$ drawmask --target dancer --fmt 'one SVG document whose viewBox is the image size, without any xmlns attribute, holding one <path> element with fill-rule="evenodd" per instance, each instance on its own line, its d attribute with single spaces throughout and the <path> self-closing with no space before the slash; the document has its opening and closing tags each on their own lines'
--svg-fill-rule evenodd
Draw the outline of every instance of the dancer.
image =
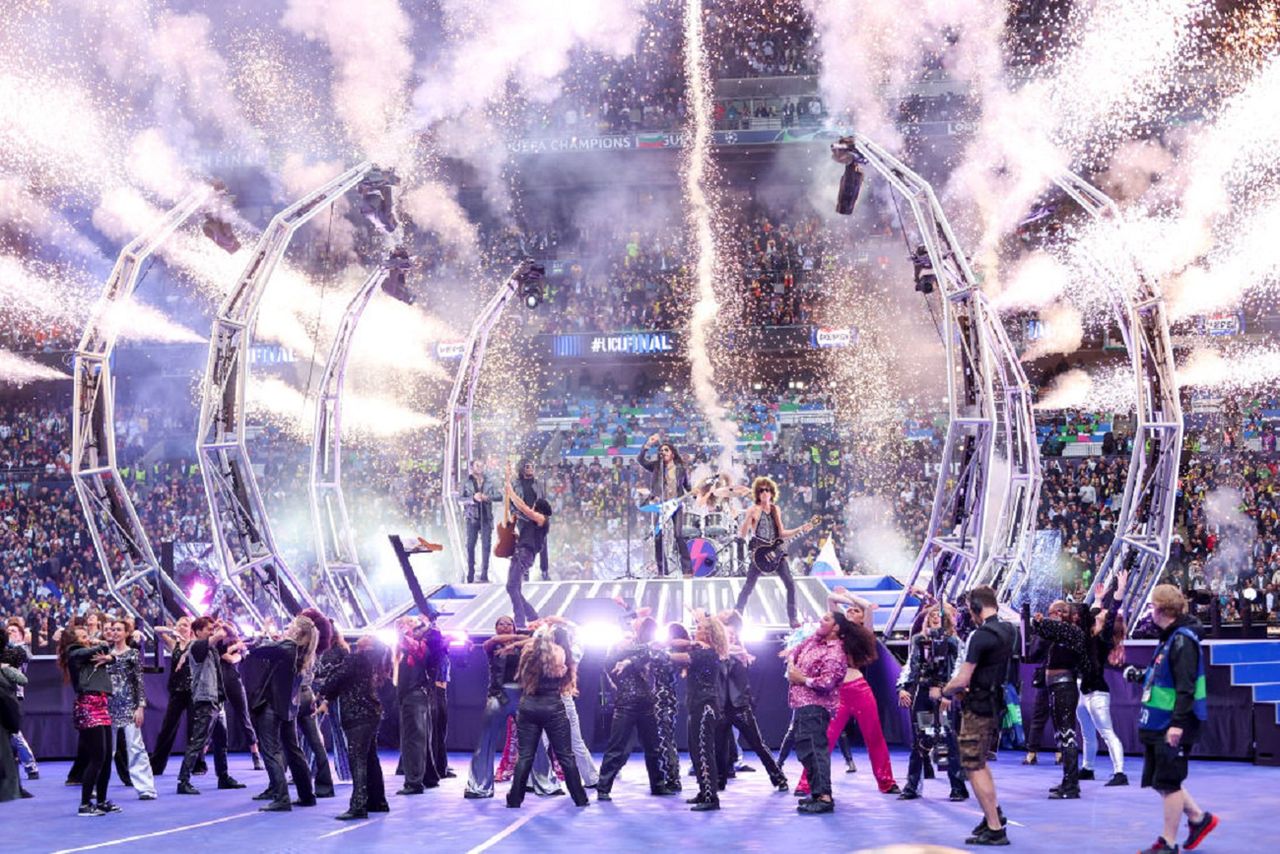
<svg viewBox="0 0 1280 854">
<path fill-rule="evenodd" d="M 91 644 L 87 630 L 79 625 L 65 628 L 59 643 L 58 661 L 65 681 L 70 683 L 75 693 L 73 723 L 78 732 L 78 756 L 82 758 L 84 769 L 81 778 L 81 797 L 78 815 L 93 817 L 121 810 L 107 798 L 110 777 L 111 745 L 111 718 L 109 708 L 109 698 L 112 692 L 111 678 L 106 668 L 113 658 L 106 643 Z"/>
<path fill-rule="evenodd" d="M 650 473 L 650 500 L 657 502 L 678 499 L 690 492 L 690 484 L 688 471 L 676 447 L 668 442 L 662 442 L 659 434 L 653 434 L 646 442 L 636 460 L 638 464 Z M 692 570 L 688 545 L 683 535 L 684 509 L 678 506 L 671 516 L 658 520 L 660 528 L 654 539 L 655 558 L 660 576 L 672 575 L 678 565 L 683 575 L 690 575 Z M 657 459 L 650 459 L 648 455 L 651 448 L 659 447 Z"/>
<path fill-rule="evenodd" d="M 802 799 L 796 810 L 803 814 L 829 813 L 834 810 L 830 776 L 830 747 L 827 735 L 833 715 L 839 704 L 838 687 L 847 669 L 847 656 L 837 631 L 836 614 L 827 612 L 813 634 L 787 653 L 788 704 L 793 711 L 795 748 L 804 769 L 802 783 L 808 781 L 812 796 Z"/>
<path fill-rule="evenodd" d="M 291 623 L 280 641 L 257 641 L 250 645 L 250 656 L 263 663 L 260 679 L 250 692 L 250 704 L 255 729 L 259 737 L 269 781 L 267 790 L 254 798 L 270 802 L 259 809 L 265 812 L 291 811 L 294 805 L 306 807 L 316 805 L 309 767 L 299 746 L 296 726 L 297 700 L 302 673 L 312 667 L 318 638 L 315 625 L 309 618 L 299 615 Z M 286 765 L 298 793 L 298 800 L 290 802 Z"/>
<path fill-rule="evenodd" d="M 1056 746 L 1062 755 L 1063 775 L 1060 785 L 1050 790 L 1050 799 L 1076 799 L 1080 798 L 1079 779 L 1079 751 L 1075 734 L 1076 710 L 1079 700 L 1078 677 L 1086 661 L 1085 634 L 1078 624 L 1078 611 L 1064 601 L 1058 600 L 1049 605 L 1048 619 L 1038 613 L 1033 620 L 1032 630 L 1051 644 L 1046 654 L 1046 679 L 1055 734 Z"/>
<path fill-rule="evenodd" d="M 733 747 L 735 730 L 757 756 L 776 791 L 784 792 L 789 790 L 788 782 L 771 752 L 764 744 L 754 712 L 755 702 L 751 690 L 748 668 L 754 658 L 742 647 L 739 634 L 742 626 L 742 617 L 737 611 L 721 613 L 720 619 L 726 630 L 731 653 L 726 665 L 726 696 L 724 704 L 724 720 L 721 731 L 721 756 L 725 758 L 727 773 L 730 752 Z"/>
<path fill-rule="evenodd" d="M 400 634 L 399 643 L 401 658 L 397 672 L 397 691 L 400 707 L 400 729 L 401 765 L 404 775 L 403 787 L 396 794 L 407 796 L 420 795 L 427 789 L 439 787 L 439 778 L 432 755 L 431 741 L 435 702 L 434 683 L 430 676 L 434 658 L 438 657 L 446 643 L 440 631 L 430 624 L 423 625 L 416 618 L 406 617 L 399 621 Z"/>
<path fill-rule="evenodd" d="M 389 650 L 380 646 L 371 635 L 360 638 L 354 653 L 340 632 L 334 634 L 330 648 L 325 652 L 314 687 L 329 702 L 336 703 L 341 726 L 347 740 L 352 782 L 352 789 L 348 809 L 335 817 L 339 821 L 366 819 L 370 812 L 389 812 L 384 779 L 377 751 L 377 735 L 383 712 L 378 690 L 391 675 Z"/>
<path fill-rule="evenodd" d="M 511 787 L 507 796 L 507 806 L 513 808 L 521 807 L 533 764 L 535 752 L 544 732 L 548 735 L 551 749 L 564 772 L 565 783 L 576 806 L 585 807 L 589 802 L 573 757 L 569 721 L 564 709 L 563 695 L 575 692 L 577 668 L 569 649 L 568 631 L 562 626 L 551 624 L 539 627 L 521 653 L 517 675 L 522 691 L 517 716 L 519 755 Z"/>
<path fill-rule="evenodd" d="M 245 786 L 229 774 L 224 728 L 219 734 L 214 728 L 225 698 L 222 676 L 220 643 L 227 635 L 226 627 L 213 618 L 205 616 L 198 618 L 191 624 L 192 640 L 183 654 L 191 675 L 191 693 L 192 701 L 188 739 L 178 777 L 177 793 L 184 795 L 199 795 L 200 791 L 190 783 L 190 778 L 205 746 L 213 735 L 212 745 L 219 789 L 239 789 Z"/>
<path fill-rule="evenodd" d="M 677 669 L 669 656 L 657 656 L 652 663 L 655 717 L 657 722 L 659 760 L 663 778 L 663 784 L 666 788 L 677 792 L 682 790 L 679 754 L 675 730 L 678 708 L 677 683 Z M 690 638 L 687 630 L 681 623 L 673 622 L 667 626 L 667 642 L 688 642 Z"/>
<path fill-rule="evenodd" d="M 1129 782 L 1124 770 L 1125 762 L 1123 746 L 1112 725 L 1111 710 L 1111 695 L 1105 677 L 1105 670 L 1114 651 L 1119 650 L 1123 662 L 1124 618 L 1119 617 L 1116 602 L 1123 599 L 1128 572 L 1123 570 L 1117 574 L 1117 584 L 1098 598 L 1103 608 L 1096 614 L 1082 610 L 1087 647 L 1086 665 L 1081 680 L 1081 694 L 1077 715 L 1082 733 L 1083 751 L 1080 774 L 1080 780 L 1094 780 L 1095 776 L 1092 766 L 1097 753 L 1097 740 L 1099 733 L 1107 748 L 1113 768 L 1113 775 L 1105 785 L 1109 787 L 1127 786 Z"/>
<path fill-rule="evenodd" d="M 478 457 L 471 461 L 470 472 L 462 485 L 461 496 L 466 518 L 467 583 L 475 582 L 475 550 L 478 539 L 481 547 L 481 560 L 480 583 L 488 583 L 492 536 L 494 525 L 493 503 L 497 498 L 498 488 L 486 472 L 484 460 Z"/>
<path fill-rule="evenodd" d="M 850 717 L 857 720 L 869 753 L 879 789 L 884 794 L 899 794 L 900 790 L 893 776 L 887 744 L 884 738 L 874 695 L 862 672 L 879 657 L 875 637 L 869 629 L 848 620 L 842 612 L 833 610 L 830 614 L 835 627 L 834 631 L 845 657 L 845 666 L 837 693 L 838 700 L 828 725 L 827 767 L 829 792 L 829 756 Z M 807 767 L 797 787 L 798 792 L 810 792 L 810 784 Z"/>
<path fill-rule="evenodd" d="M 577 691 L 575 682 L 574 692 L 563 695 L 566 714 L 570 721 L 571 741 L 576 763 L 585 788 L 596 788 L 599 780 L 599 771 L 582 735 L 576 701 Z M 580 666 L 585 650 L 577 638 L 575 625 L 568 621 L 560 621 L 569 631 L 570 651 L 576 666 Z M 538 771 L 538 760 L 535 758 L 535 792 L 539 792 Z M 546 755 L 545 737 L 544 742 L 540 749 L 540 755 Z"/>
<path fill-rule="evenodd" d="M 515 553 L 508 568 L 507 590 L 513 604 L 515 624 L 519 627 L 537 619 L 537 613 L 523 595 L 522 586 L 525 575 L 546 543 L 553 511 L 542 487 L 536 480 L 534 466 L 531 460 L 525 459 L 520 462 L 520 474 L 516 487 L 507 479 L 505 486 L 506 494 L 518 512 L 518 536 Z"/>
<path fill-rule="evenodd" d="M 191 733 L 191 674 L 185 652 L 191 641 L 191 618 L 183 615 L 175 623 L 174 627 L 156 626 L 155 631 L 167 648 L 169 654 L 168 701 L 164 717 L 151 756 L 152 771 L 156 777 L 163 774 L 175 743 L 179 724 L 185 716 L 188 741 Z"/>
<path fill-rule="evenodd" d="M 921 797 L 923 772 L 940 729 L 947 746 L 947 775 L 951 786 L 950 801 L 962 801 L 969 797 L 960 763 L 960 756 L 951 701 L 941 696 L 941 690 L 953 675 L 959 661 L 961 650 L 951 614 L 941 604 L 928 608 L 923 631 L 911 637 L 908 665 L 902 672 L 898 682 L 900 706 L 910 709 L 913 736 L 907 784 L 899 800 L 913 800 Z M 925 727 L 931 728 L 934 732 L 926 732 Z"/>
<path fill-rule="evenodd" d="M 725 693 L 725 665 L 729 652 L 728 636 L 718 618 L 695 611 L 696 631 L 692 642 L 672 641 L 671 660 L 687 670 L 688 738 L 690 756 L 698 782 L 698 794 L 687 800 L 693 811 L 712 811 L 720 809 L 719 792 L 724 786 L 717 758 L 717 738 L 724 716 L 722 704 Z"/>
<path fill-rule="evenodd" d="M 229 622 L 224 624 L 227 630 L 226 647 L 220 657 L 224 689 L 227 699 L 223 709 L 223 718 L 230 723 L 230 712 L 234 711 L 237 725 L 249 745 L 254 770 L 260 771 L 264 768 L 261 759 L 257 736 L 253 727 L 244 685 L 239 669 L 247 648 L 233 624 Z"/>
<path fill-rule="evenodd" d="M 1164 584 L 1154 587 L 1151 598 L 1153 619 L 1160 630 L 1159 645 L 1144 675 L 1134 667 L 1126 668 L 1126 679 L 1143 682 L 1139 737 L 1145 749 L 1142 786 L 1152 788 L 1162 797 L 1163 825 L 1161 836 L 1143 853 L 1176 852 L 1180 849 L 1174 842 L 1182 816 L 1188 820 L 1188 835 L 1182 846 L 1194 850 L 1219 823 L 1218 817 L 1202 809 L 1183 785 L 1188 774 L 1188 758 L 1207 715 L 1205 668 L 1200 645 L 1200 627 L 1198 622 L 1187 614 L 1187 600 L 1176 586 Z"/>
<path fill-rule="evenodd" d="M 952 698 L 964 692 L 959 743 L 961 764 L 985 815 L 965 844 L 981 846 L 1009 845 L 1003 813 L 999 806 L 994 779 L 987 765 L 988 752 L 995 745 L 1004 704 L 1002 688 L 1017 635 L 1016 627 L 999 619 L 996 593 L 990 586 L 980 586 L 970 591 L 968 599 L 969 614 L 978 627 L 970 634 L 964 662 L 942 691 L 943 697 Z"/>
<path fill-rule="evenodd" d="M 781 514 L 777 505 L 778 487 L 772 479 L 767 477 L 756 477 L 752 484 L 752 494 L 755 502 L 745 515 L 739 529 L 739 536 L 745 539 L 750 536 L 752 557 L 748 568 L 746 581 L 738 596 L 734 609 L 740 614 L 745 614 L 745 607 L 763 571 L 756 558 L 757 551 L 769 545 L 812 530 L 815 524 L 812 520 L 799 528 L 787 529 L 783 526 Z M 787 614 L 790 625 L 794 628 L 800 626 L 796 610 L 795 584 L 783 553 L 782 559 L 775 561 L 776 571 L 785 589 Z"/>
<path fill-rule="evenodd" d="M 131 620 L 108 620 L 104 630 L 105 639 L 111 644 L 112 661 L 107 668 L 111 679 L 113 691 L 108 703 L 112 721 L 112 746 L 122 737 L 126 751 L 128 780 L 140 800 L 153 800 L 158 796 L 142 733 L 146 702 L 139 650 L 128 645 L 128 639 L 133 632 Z"/>
<path fill-rule="evenodd" d="M 13 668 L 23 679 L 13 677 L 10 681 L 14 683 L 15 703 L 19 712 L 25 696 L 26 672 L 31 655 L 30 636 L 21 617 L 10 617 L 6 624 L 5 638 L 7 643 L 0 652 L 0 663 Z M 27 740 L 19 728 L 10 732 L 9 739 L 18 763 L 22 765 L 29 780 L 39 780 L 39 769 L 37 760 Z"/>
<path fill-rule="evenodd" d="M 314 687 L 315 669 L 314 665 L 302 673 L 299 694 L 298 729 L 311 754 L 315 770 L 313 777 L 314 794 L 316 798 L 334 798 L 335 794 L 332 772 L 325 743 L 320 728 Z M 326 615 L 314 608 L 308 608 L 300 612 L 314 623 L 317 632 L 316 661 L 330 648 L 335 633 L 332 623 Z"/>
<path fill-rule="evenodd" d="M 28 680 L 21 668 L 25 663 L 27 658 L 24 646 L 20 643 L 11 646 L 11 633 L 0 634 L 0 802 L 33 797 L 29 792 L 22 788 L 19 777 L 16 742 L 21 730 L 21 692 Z"/>
<path fill-rule="evenodd" d="M 611 727 L 597 786 L 597 801 L 610 801 L 613 780 L 629 758 L 633 733 L 638 734 L 642 746 L 651 794 L 667 795 L 676 793 L 665 786 L 658 753 L 658 736 L 652 680 L 652 661 L 659 655 L 650 648 L 657 626 L 651 617 L 642 617 L 635 621 L 632 642 L 615 649 L 607 659 L 605 667 L 606 677 L 613 683 L 615 700 Z"/>
</svg>

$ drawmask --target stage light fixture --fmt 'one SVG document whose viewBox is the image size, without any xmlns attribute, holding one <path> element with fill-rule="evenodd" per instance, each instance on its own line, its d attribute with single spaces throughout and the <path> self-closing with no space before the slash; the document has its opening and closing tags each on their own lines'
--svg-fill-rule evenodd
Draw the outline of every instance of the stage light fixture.
<svg viewBox="0 0 1280 854">
<path fill-rule="evenodd" d="M 229 254 L 233 254 L 241 248 L 241 244 L 229 223 L 212 213 L 206 213 L 201 228 L 202 233 L 219 247 Z"/>
<path fill-rule="evenodd" d="M 914 271 L 915 290 L 924 295 L 929 295 L 934 291 L 937 285 L 937 278 L 927 251 L 924 245 L 919 245 L 911 257 Z"/>
<path fill-rule="evenodd" d="M 836 162 L 846 165 L 840 182 L 836 203 L 836 212 L 841 215 L 851 215 L 857 200 L 865 177 L 861 165 L 866 163 L 866 159 L 857 149 L 855 141 L 850 137 L 843 137 L 831 146 L 832 157 Z"/>
<path fill-rule="evenodd" d="M 383 265 L 388 271 L 388 275 L 382 286 L 382 290 L 389 296 L 407 305 L 413 305 L 416 300 L 416 295 L 407 287 L 407 273 L 414 268 L 414 260 L 403 245 L 391 252 Z"/>
<path fill-rule="evenodd" d="M 390 234 L 396 231 L 398 224 L 394 211 L 392 188 L 401 182 L 392 170 L 383 170 L 375 167 L 371 169 L 365 178 L 355 187 L 359 199 L 357 206 L 362 215 L 372 224 Z"/>
<path fill-rule="evenodd" d="M 399 632 L 393 628 L 384 628 L 374 632 L 374 636 L 379 642 L 388 647 L 393 649 L 398 646 Z"/>
<path fill-rule="evenodd" d="M 764 641 L 766 637 L 766 631 L 763 625 L 750 621 L 744 620 L 739 635 L 740 639 L 744 644 L 749 643 L 758 643 Z"/>
<path fill-rule="evenodd" d="M 521 268 L 515 273 L 515 278 L 519 286 L 519 294 L 528 309 L 536 309 L 544 297 L 544 290 L 545 266 L 527 258 L 522 263 Z"/>
</svg>

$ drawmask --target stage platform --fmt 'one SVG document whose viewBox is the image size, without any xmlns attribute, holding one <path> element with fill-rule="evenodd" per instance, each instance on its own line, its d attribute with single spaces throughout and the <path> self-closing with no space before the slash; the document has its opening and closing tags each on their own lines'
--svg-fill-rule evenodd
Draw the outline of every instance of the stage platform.
<svg viewBox="0 0 1280 854">
<path fill-rule="evenodd" d="M 614 788 L 612 801 L 577 808 L 565 797 L 527 797 L 521 810 L 508 809 L 503 801 L 510 784 L 498 783 L 495 798 L 475 801 L 462 798 L 469 756 L 455 752 L 450 761 L 458 776 L 419 797 L 390 796 L 392 812 L 348 824 L 333 820 L 346 806 L 350 788 L 339 784 L 336 797 L 290 813 L 261 814 L 250 797 L 266 785 L 266 773 L 252 771 L 246 754 L 232 756 L 232 773 L 249 787 L 238 791 L 218 791 L 209 775 L 193 779 L 203 793 L 195 798 L 174 795 L 174 766 L 159 782 L 160 799 L 142 803 L 113 778 L 109 794 L 124 812 L 97 818 L 75 817 L 79 791 L 63 785 L 69 762 L 43 763 L 41 779 L 26 784 L 36 798 L 0 804 L 6 854 L 97 852 L 139 853 L 208 850 L 253 854 L 404 851 L 423 848 L 445 852 L 606 850 L 626 854 L 690 850 L 759 852 L 818 851 L 865 851 L 902 843 L 928 844 L 964 851 L 964 838 L 980 817 L 976 801 L 948 803 L 945 779 L 926 781 L 923 800 L 903 802 L 877 792 L 864 749 L 854 749 L 859 772 L 846 775 L 837 752 L 833 769 L 836 813 L 820 816 L 798 816 L 793 795 L 773 792 L 762 772 L 740 773 L 723 794 L 721 812 L 693 814 L 681 798 L 648 796 L 642 759 L 633 755 Z M 1061 776 L 1054 764 L 1022 767 L 1019 754 L 1004 752 L 992 767 L 1014 850 L 1021 852 L 1135 851 L 1151 844 L 1160 829 L 1158 796 L 1137 786 L 1141 761 L 1131 757 L 1127 771 L 1136 784 L 1123 788 L 1103 788 L 1103 781 L 1083 783 L 1083 797 L 1077 801 L 1048 801 L 1046 792 Z M 1238 763 L 1192 761 L 1188 786 L 1203 806 L 1220 815 L 1221 825 L 1198 850 L 1213 852 L 1264 850 L 1280 771 Z M 382 764 L 390 792 L 399 787 L 394 753 L 383 753 Z M 904 781 L 908 753 L 895 749 L 891 764 L 899 782 Z M 793 755 L 784 769 L 793 784 L 799 776 L 799 764 Z M 1098 767 L 1110 770 L 1104 757 Z"/>
<path fill-rule="evenodd" d="M 523 585 L 524 595 L 540 615 L 553 615 L 574 619 L 595 600 L 620 598 L 635 608 L 648 608 L 660 625 L 673 621 L 687 622 L 690 609 L 701 608 L 716 612 L 733 608 L 746 579 L 739 577 L 710 577 L 530 582 Z M 428 596 L 428 601 L 441 612 L 440 625 L 444 630 L 462 632 L 474 638 L 490 635 L 497 617 L 511 613 L 511 601 L 503 584 L 471 585 L 460 584 L 440 586 Z M 828 593 L 832 588 L 843 587 L 879 604 L 876 613 L 877 629 L 883 629 L 892 605 L 902 596 L 902 584 L 889 576 L 826 576 L 795 578 L 797 614 L 802 621 L 816 620 L 825 612 Z M 745 622 L 768 635 L 789 632 L 784 587 L 778 577 L 761 577 L 746 607 Z M 898 626 L 909 627 L 916 612 L 916 599 L 910 598 Z"/>
</svg>

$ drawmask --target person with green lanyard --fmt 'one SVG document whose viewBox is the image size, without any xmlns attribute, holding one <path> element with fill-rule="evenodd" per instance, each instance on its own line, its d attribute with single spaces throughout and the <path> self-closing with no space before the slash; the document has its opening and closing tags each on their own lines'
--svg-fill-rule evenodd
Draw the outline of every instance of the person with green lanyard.
<svg viewBox="0 0 1280 854">
<path fill-rule="evenodd" d="M 1154 788 L 1161 796 L 1163 803 L 1163 832 L 1153 845 L 1141 854 L 1180 851 L 1175 841 L 1182 814 L 1187 816 L 1190 831 L 1182 846 L 1187 850 L 1195 849 L 1219 823 L 1218 817 L 1200 807 L 1183 785 L 1188 773 L 1188 757 L 1207 715 L 1205 669 L 1200 647 L 1199 622 L 1188 615 L 1188 604 L 1181 590 L 1173 585 L 1163 584 L 1154 588 L 1151 599 L 1152 616 L 1160 631 L 1160 642 L 1150 665 L 1144 673 L 1133 666 L 1126 668 L 1125 677 L 1130 681 L 1143 683 L 1142 701 L 1139 722 L 1139 735 L 1145 749 L 1142 786 Z"/>
</svg>

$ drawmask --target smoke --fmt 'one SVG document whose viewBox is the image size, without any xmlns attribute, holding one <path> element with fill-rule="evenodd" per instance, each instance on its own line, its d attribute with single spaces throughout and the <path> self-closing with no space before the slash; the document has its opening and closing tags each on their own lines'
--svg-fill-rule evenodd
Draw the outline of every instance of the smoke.
<svg viewBox="0 0 1280 854">
<path fill-rule="evenodd" d="M 347 216 L 351 209 L 349 201 L 344 197 L 334 201 L 327 214 L 318 215 L 309 221 L 304 229 L 321 241 L 332 258 L 338 259 L 342 263 L 354 259 L 357 239 L 357 227 Z M 279 173 L 288 197 L 296 199 L 322 186 L 347 170 L 348 166 L 339 161 L 308 162 L 304 156 L 295 153 L 287 155 Z"/>
<path fill-rule="evenodd" d="M 1098 177 L 1098 187 L 1118 202 L 1142 199 L 1161 178 L 1172 171 L 1175 163 L 1174 153 L 1155 140 L 1135 140 L 1119 145 L 1111 157 L 1107 170 Z"/>
<path fill-rule="evenodd" d="M 1252 546 L 1256 535 L 1256 525 L 1242 509 L 1245 505 L 1244 498 L 1238 490 L 1228 487 L 1220 487 L 1207 494 L 1204 500 L 1205 523 L 1218 530 L 1219 540 L 1210 559 L 1211 565 L 1240 573 L 1250 567 Z"/>
<path fill-rule="evenodd" d="M 1280 233 L 1280 198 L 1275 198 L 1263 206 L 1250 212 L 1235 230 L 1232 238 L 1217 245 L 1207 258 L 1208 266 L 1191 266 L 1169 280 L 1166 289 L 1171 319 L 1178 319 L 1236 305 L 1247 293 L 1268 290 L 1280 282 L 1280 243 L 1274 236 Z"/>
<path fill-rule="evenodd" d="M 1042 336 L 1031 343 L 1020 359 L 1025 362 L 1030 362 L 1043 356 L 1057 354 L 1067 355 L 1076 352 L 1081 346 L 1084 332 L 1081 312 L 1074 306 L 1062 303 L 1057 303 L 1040 312 L 1042 323 Z"/>
<path fill-rule="evenodd" d="M 895 512 L 890 500 L 877 496 L 858 496 L 850 499 L 845 508 L 845 520 L 847 532 L 844 548 L 846 556 L 872 573 L 887 573 L 899 579 L 906 579 L 914 564 L 916 553 L 894 522 Z"/>
<path fill-rule="evenodd" d="M 716 322 L 720 309 L 716 291 L 716 276 L 719 262 L 715 237 L 715 202 L 709 188 L 714 174 L 710 156 L 712 126 L 710 81 L 703 51 L 702 6 L 700 0 L 688 0 L 685 12 L 685 56 L 689 98 L 693 122 L 693 138 L 683 166 L 683 179 L 689 210 L 688 217 L 694 240 L 696 300 L 692 308 L 688 349 L 692 390 L 699 407 L 721 446 L 718 468 L 723 471 L 731 470 L 739 432 L 738 427 L 721 401 L 715 385 L 715 371 L 708 346 L 708 332 Z"/>
<path fill-rule="evenodd" d="M 53 368 L 32 360 L 27 359 L 6 350 L 0 349 L 0 385 L 11 385 L 21 387 L 31 382 L 45 380 L 68 380 L 71 376 Z"/>
<path fill-rule="evenodd" d="M 1211 389 L 1222 392 L 1268 391 L 1280 380 L 1280 347 L 1269 344 L 1227 348 L 1221 351 L 1208 348 L 1196 349 L 1176 371 L 1178 385 Z"/>
<path fill-rule="evenodd" d="M 419 229 L 436 233 L 445 244 L 456 248 L 467 258 L 475 258 L 478 252 L 478 234 L 476 225 L 472 222 L 446 186 L 439 181 L 428 180 L 402 194 L 399 200 L 399 208 Z"/>
<path fill-rule="evenodd" d="M 345 394 L 343 402 L 343 437 L 355 439 L 363 437 L 385 438 L 441 425 L 440 419 L 405 407 L 396 400 L 382 397 Z M 300 442 L 312 442 L 315 416 L 315 399 L 278 377 L 262 377 L 251 380 L 246 391 L 246 403 L 250 412 L 269 419 Z"/>
<path fill-rule="evenodd" d="M 1052 386 L 1041 395 L 1034 407 L 1039 410 L 1056 410 L 1081 408 L 1087 406 L 1093 387 L 1093 382 L 1087 373 L 1080 369 L 1072 369 L 1059 375 Z"/>
<path fill-rule="evenodd" d="M 333 59 L 332 104 L 357 152 L 383 166 L 404 168 L 412 146 L 412 135 L 407 125 L 408 91 L 415 61 L 409 45 L 414 25 L 397 0 L 289 0 L 280 21 L 283 26 L 325 46 Z"/>
<path fill-rule="evenodd" d="M 1036 250 L 1025 257 L 1012 272 L 1004 288 L 991 302 L 998 310 L 1021 309 L 1040 309 L 1048 306 L 1061 296 L 1067 288 L 1071 278 L 1071 271 L 1061 262 L 1049 253 L 1042 250 Z"/>
<path fill-rule="evenodd" d="M 1136 390 L 1132 373 L 1127 364 L 1094 370 L 1093 375 L 1079 369 L 1071 369 L 1057 376 L 1049 388 L 1041 392 L 1033 408 L 1048 411 L 1070 409 L 1104 412 L 1127 411 L 1133 407 Z"/>
</svg>

